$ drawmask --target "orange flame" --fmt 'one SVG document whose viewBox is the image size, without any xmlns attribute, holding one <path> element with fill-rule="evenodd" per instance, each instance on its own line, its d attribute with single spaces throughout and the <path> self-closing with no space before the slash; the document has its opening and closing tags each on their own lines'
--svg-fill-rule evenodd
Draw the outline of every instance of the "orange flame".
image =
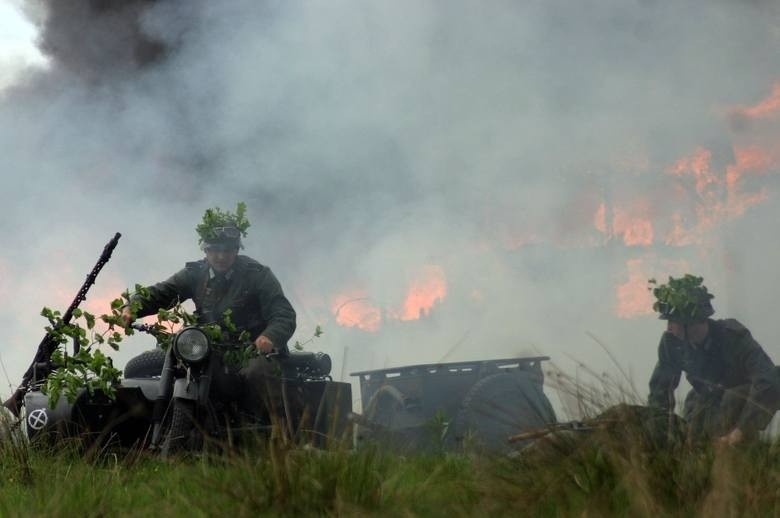
<svg viewBox="0 0 780 518">
<path fill-rule="evenodd" d="M 616 297 L 617 301 L 616 314 L 619 318 L 627 319 L 652 314 L 653 312 L 652 308 L 653 300 L 651 292 L 647 289 L 648 285 L 647 281 L 649 277 L 644 273 L 643 261 L 640 259 L 632 259 L 627 262 L 628 276 L 628 281 L 617 286 L 616 291 Z"/>
<path fill-rule="evenodd" d="M 768 97 L 753 106 L 743 107 L 739 107 L 733 110 L 734 114 L 748 118 L 764 118 L 769 117 L 778 112 L 780 112 L 780 81 L 774 84 L 772 91 Z"/>
<path fill-rule="evenodd" d="M 711 151 L 702 147 L 698 147 L 691 156 L 685 157 L 679 160 L 668 169 L 669 173 L 676 176 L 682 176 L 688 174 L 694 175 L 696 182 L 696 190 L 699 194 L 703 194 L 709 186 L 716 185 L 719 183 L 716 175 L 712 172 L 710 167 L 712 155 Z"/>
<path fill-rule="evenodd" d="M 125 284 L 119 277 L 106 272 L 89 291 L 83 302 L 79 305 L 80 309 L 97 316 L 111 313 L 111 302 L 121 296 L 122 292 L 126 290 Z M 72 301 L 77 292 L 79 286 L 58 278 L 49 288 L 50 299 L 46 303 L 53 309 L 63 312 Z"/>
<path fill-rule="evenodd" d="M 440 266 L 434 265 L 428 265 L 423 270 L 421 274 L 411 282 L 409 289 L 400 311 L 394 312 L 393 317 L 403 321 L 416 320 L 428 314 L 436 303 L 444 299 L 447 293 L 447 286 L 446 277 L 444 271 Z"/>
<path fill-rule="evenodd" d="M 684 218 L 679 211 L 672 214 L 671 229 L 663 239 L 666 244 L 674 246 L 683 246 L 701 243 L 706 230 L 712 227 L 717 221 L 723 217 L 724 207 L 722 199 L 723 192 L 722 187 L 724 182 L 711 168 L 712 151 L 700 146 L 690 155 L 680 159 L 667 169 L 668 174 L 681 178 L 688 176 L 693 177 L 696 194 L 695 207 L 695 220 L 690 222 L 684 222 Z M 676 185 L 678 195 L 682 197 L 689 196 L 683 184 Z"/>
<path fill-rule="evenodd" d="M 648 288 L 648 279 L 655 276 L 649 272 L 657 270 L 674 273 L 688 271 L 689 267 L 686 261 L 665 261 L 654 268 L 650 268 L 644 259 L 632 259 L 627 261 L 626 266 L 628 273 L 628 280 L 616 287 L 616 303 L 615 313 L 620 318 L 627 319 L 650 315 L 654 313 L 652 307 L 654 299 L 652 293 Z"/>
<path fill-rule="evenodd" d="M 664 239 L 667 244 L 679 246 L 701 243 L 705 232 L 713 227 L 720 221 L 741 216 L 751 207 L 766 201 L 769 192 L 763 188 L 754 192 L 743 192 L 743 180 L 748 173 L 763 174 L 780 162 L 776 156 L 762 148 L 754 145 L 734 148 L 735 163 L 726 167 L 725 173 L 716 174 L 711 168 L 711 152 L 704 148 L 697 148 L 690 156 L 682 158 L 666 170 L 668 173 L 679 177 L 690 176 L 694 178 L 697 197 L 695 209 L 696 220 L 686 228 L 681 214 L 677 212 L 672 215 L 672 228 Z"/>
<path fill-rule="evenodd" d="M 338 324 L 345 327 L 353 327 L 370 332 L 378 332 L 384 318 L 402 321 L 417 320 L 428 315 L 435 305 L 447 296 L 447 287 L 446 276 L 443 268 L 437 265 L 427 265 L 421 271 L 410 283 L 403 302 L 398 309 L 384 310 L 378 306 L 371 303 L 371 299 L 366 290 L 352 290 L 344 292 L 333 299 L 331 306 L 331 310 L 335 317 Z"/>
<path fill-rule="evenodd" d="M 698 244 L 702 244 L 702 236 L 700 232 L 697 232 L 699 223 L 697 223 L 697 228 L 695 229 L 686 228 L 684 224 L 683 217 L 679 212 L 672 213 L 672 228 L 665 237 L 664 243 L 671 246 L 685 246 Z"/>
<path fill-rule="evenodd" d="M 767 151 L 755 146 L 748 147 L 734 147 L 735 163 L 727 168 L 726 175 L 726 182 L 728 189 L 728 211 L 731 216 L 739 216 L 745 213 L 748 208 L 761 203 L 769 197 L 765 187 L 756 192 L 746 193 L 741 192 L 740 182 L 745 175 L 750 172 L 763 175 L 771 167 L 779 162 Z"/>
<path fill-rule="evenodd" d="M 734 147 L 735 164 L 727 168 L 727 176 L 726 174 L 727 185 L 731 188 L 735 187 L 738 181 L 743 177 L 745 173 L 751 171 L 759 173 L 764 173 L 771 167 L 776 164 L 777 160 L 773 157 L 771 153 L 757 146 L 749 146 L 745 147 Z"/>
<path fill-rule="evenodd" d="M 369 302 L 369 298 L 366 292 L 362 290 L 353 290 L 353 291 L 338 295 L 333 300 L 331 307 L 337 323 L 342 326 L 347 327 L 354 327 L 369 332 L 377 332 L 381 325 L 382 319 L 381 310 Z"/>
<path fill-rule="evenodd" d="M 613 228 L 614 234 L 622 236 L 626 246 L 649 246 L 653 244 L 654 236 L 654 230 L 652 220 L 640 214 L 647 211 L 643 204 L 638 204 L 633 207 L 631 211 L 618 207 L 613 208 Z"/>
</svg>

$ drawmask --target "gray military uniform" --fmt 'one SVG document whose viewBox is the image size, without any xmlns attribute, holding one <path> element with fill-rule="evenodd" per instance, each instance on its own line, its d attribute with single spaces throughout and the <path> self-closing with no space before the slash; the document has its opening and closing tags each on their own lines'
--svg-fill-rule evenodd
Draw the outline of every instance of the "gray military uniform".
<svg viewBox="0 0 780 518">
<path fill-rule="evenodd" d="M 285 348 L 296 327 L 296 313 L 285 296 L 277 279 L 268 267 L 244 255 L 238 255 L 231 270 L 223 275 L 215 274 L 205 260 L 191 262 L 166 280 L 149 287 L 150 297 L 142 298 L 137 294 L 131 299 L 140 303 L 139 317 L 155 314 L 160 308 L 170 308 L 178 302 L 190 299 L 194 301 L 199 324 L 221 323 L 226 310 L 232 310 L 232 320 L 238 329 L 249 331 L 252 341 L 262 334 L 269 338 L 277 348 Z"/>
<path fill-rule="evenodd" d="M 198 321 L 202 324 L 215 323 L 223 325 L 225 311 L 231 310 L 231 319 L 239 333 L 245 330 L 249 332 L 251 342 L 262 334 L 270 339 L 278 351 L 287 352 L 287 343 L 296 329 L 296 313 L 286 297 L 277 279 L 268 267 L 244 255 L 238 255 L 231 269 L 223 275 L 215 273 L 205 260 L 191 262 L 167 279 L 148 288 L 149 296 L 145 298 L 136 293 L 130 300 L 141 304 L 137 316 L 142 317 L 156 313 L 161 308 L 169 308 L 180 302 L 190 299 L 194 300 Z M 264 357 L 251 359 L 247 366 L 237 371 L 227 365 L 223 366 L 224 375 L 215 379 L 215 389 L 227 397 L 238 400 L 249 411 L 258 412 L 258 404 L 268 409 L 281 405 L 281 394 L 277 377 L 278 366 Z"/>
<path fill-rule="evenodd" d="M 693 388 L 686 398 L 684 416 L 689 423 L 693 434 L 699 436 L 716 436 L 724 434 L 736 427 L 751 435 L 766 427 L 780 404 L 780 377 L 772 361 L 743 325 L 734 319 L 711 320 L 709 322 L 710 333 L 704 344 L 696 347 L 679 339 L 669 332 L 664 332 L 659 345 L 657 363 L 650 380 L 649 404 L 670 412 L 674 410 L 674 391 L 678 385 L 683 371 Z"/>
</svg>

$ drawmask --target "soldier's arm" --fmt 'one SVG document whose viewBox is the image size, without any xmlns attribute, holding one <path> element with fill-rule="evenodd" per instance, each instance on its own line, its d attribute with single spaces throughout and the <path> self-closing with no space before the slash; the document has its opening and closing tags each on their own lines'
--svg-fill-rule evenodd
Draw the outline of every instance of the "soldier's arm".
<svg viewBox="0 0 780 518">
<path fill-rule="evenodd" d="M 673 412 L 675 403 L 674 392 L 679 384 L 681 375 L 681 368 L 672 351 L 673 345 L 665 332 L 659 344 L 658 353 L 658 360 L 651 376 L 649 384 L 650 392 L 648 400 L 649 406 L 657 407 L 668 412 Z"/>
<path fill-rule="evenodd" d="M 284 294 L 279 282 L 270 269 L 264 268 L 256 278 L 255 291 L 257 295 L 262 318 L 267 323 L 265 329 L 259 334 L 268 338 L 277 347 L 284 348 L 296 329 L 296 313 L 289 301 Z"/>
<path fill-rule="evenodd" d="M 133 294 L 130 299 L 131 303 L 137 302 L 140 308 L 136 315 L 138 318 L 156 313 L 160 308 L 169 308 L 175 305 L 177 302 L 187 300 L 193 296 L 190 277 L 191 273 L 188 268 L 184 268 L 163 281 L 148 287 L 148 296 L 143 296 L 139 293 Z"/>
<path fill-rule="evenodd" d="M 764 429 L 780 406 L 780 377 L 774 364 L 762 348 L 746 329 L 734 350 L 737 354 L 736 364 L 744 366 L 750 380 L 750 388 L 748 398 L 737 423 L 736 427 L 744 431 L 758 431 Z"/>
</svg>

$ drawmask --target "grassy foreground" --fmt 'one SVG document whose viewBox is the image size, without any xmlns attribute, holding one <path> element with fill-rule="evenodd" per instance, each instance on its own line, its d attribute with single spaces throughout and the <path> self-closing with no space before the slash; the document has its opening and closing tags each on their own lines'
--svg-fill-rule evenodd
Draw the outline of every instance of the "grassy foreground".
<svg viewBox="0 0 780 518">
<path fill-rule="evenodd" d="M 235 455 L 165 462 L 147 454 L 105 452 L 89 457 L 73 448 L 27 447 L 7 442 L 0 445 L 0 516 L 235 516 L 279 515 L 300 516 L 485 516 L 780 516 L 780 444 L 761 443 L 719 450 L 707 445 L 696 447 L 682 444 L 660 448 L 623 432 L 571 434 L 544 439 L 515 457 L 444 453 L 421 455 L 403 455 L 368 447 L 355 452 L 346 450 L 324 451 L 270 445 Z"/>
</svg>

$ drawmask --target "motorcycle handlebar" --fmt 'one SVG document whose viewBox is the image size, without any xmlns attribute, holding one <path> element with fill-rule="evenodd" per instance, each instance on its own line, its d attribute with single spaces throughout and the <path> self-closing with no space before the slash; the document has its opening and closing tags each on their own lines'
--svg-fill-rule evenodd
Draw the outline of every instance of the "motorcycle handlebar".
<svg viewBox="0 0 780 518">
<path fill-rule="evenodd" d="M 156 333 L 153 326 L 149 324 L 143 324 L 138 322 L 134 322 L 127 326 L 137 331 L 144 332 L 150 334 L 155 335 Z"/>
<path fill-rule="evenodd" d="M 286 347 L 282 349 L 275 347 L 267 353 L 262 353 L 257 350 L 254 343 L 249 342 L 243 344 L 244 350 L 249 353 L 257 352 L 268 360 L 275 359 L 293 368 L 301 368 L 320 375 L 327 376 L 330 372 L 332 367 L 332 363 L 329 355 L 321 352 L 301 351 L 289 351 Z M 132 329 L 151 334 L 156 336 L 158 333 L 154 326 L 137 322 L 134 322 L 129 325 Z"/>
</svg>

